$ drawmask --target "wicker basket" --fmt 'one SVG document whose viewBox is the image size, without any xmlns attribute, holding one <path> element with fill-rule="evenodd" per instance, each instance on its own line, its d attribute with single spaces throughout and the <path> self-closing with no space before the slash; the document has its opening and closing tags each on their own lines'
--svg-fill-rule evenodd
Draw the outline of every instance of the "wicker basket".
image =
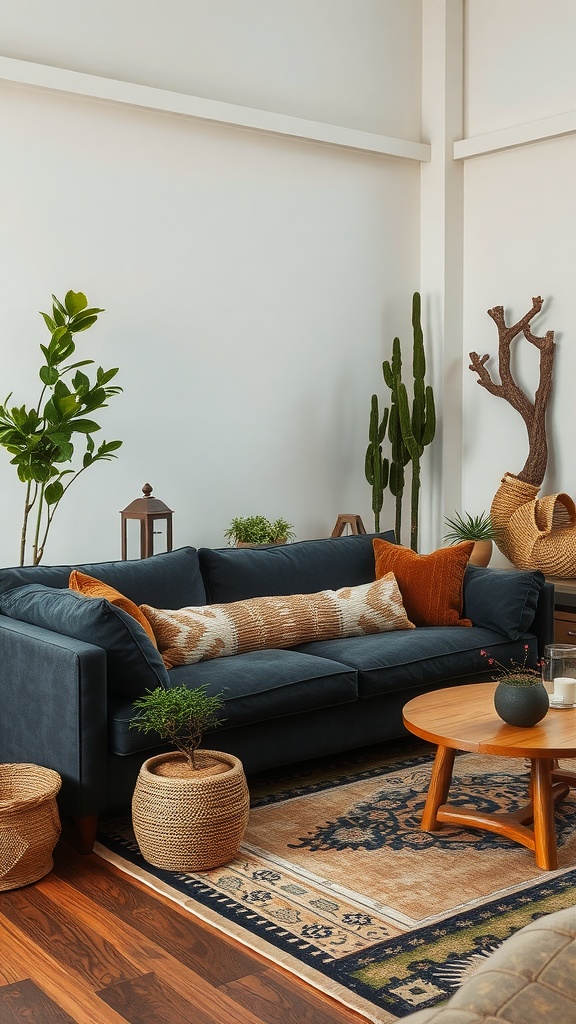
<svg viewBox="0 0 576 1024">
<path fill-rule="evenodd" d="M 53 867 L 52 853 L 60 834 L 61 827 L 56 798 L 61 786 L 61 777 L 53 770 L 32 764 L 0 764 L 0 891 L 22 887 L 38 880 L 48 873 Z"/>
<path fill-rule="evenodd" d="M 249 793 L 242 764 L 238 758 L 228 753 L 201 749 L 194 754 L 201 771 L 192 772 L 180 752 L 158 755 L 145 761 L 139 772 L 132 802 L 132 818 L 135 835 L 143 857 L 154 866 L 173 871 L 204 871 L 226 863 L 236 856 L 247 824 L 249 809 Z"/>
</svg>

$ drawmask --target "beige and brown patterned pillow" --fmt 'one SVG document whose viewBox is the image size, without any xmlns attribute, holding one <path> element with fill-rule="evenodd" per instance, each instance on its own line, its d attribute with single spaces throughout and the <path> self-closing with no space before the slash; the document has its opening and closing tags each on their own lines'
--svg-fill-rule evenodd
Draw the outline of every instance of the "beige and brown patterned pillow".
<svg viewBox="0 0 576 1024">
<path fill-rule="evenodd" d="M 264 597 L 229 603 L 184 608 L 177 610 L 157 609 L 145 604 L 140 606 L 152 626 L 160 652 L 168 668 L 260 649 L 285 648 L 306 642 L 402 629 L 414 629 L 406 614 L 394 575 L 390 573 L 381 579 L 364 585 L 301 595 Z"/>
</svg>

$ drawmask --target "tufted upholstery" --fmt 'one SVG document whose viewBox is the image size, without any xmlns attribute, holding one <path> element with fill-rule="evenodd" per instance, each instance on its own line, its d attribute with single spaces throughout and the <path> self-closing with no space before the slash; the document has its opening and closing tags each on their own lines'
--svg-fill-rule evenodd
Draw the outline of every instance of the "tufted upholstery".
<svg viewBox="0 0 576 1024">
<path fill-rule="evenodd" d="M 418 1011 L 403 1018 L 402 1024 L 546 1024 L 573 1024 L 576 1020 L 576 906 L 540 918 L 520 930 L 503 943 L 443 1006 Z"/>
</svg>

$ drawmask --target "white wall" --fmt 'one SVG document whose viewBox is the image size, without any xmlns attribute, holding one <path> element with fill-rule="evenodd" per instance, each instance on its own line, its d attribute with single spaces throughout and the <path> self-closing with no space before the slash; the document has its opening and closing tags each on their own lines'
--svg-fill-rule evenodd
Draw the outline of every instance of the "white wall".
<svg viewBox="0 0 576 1024">
<path fill-rule="evenodd" d="M 490 353 L 490 366 L 497 375 L 498 341 L 496 327 L 485 311 L 503 304 L 510 324 L 530 309 L 532 296 L 541 295 L 546 303 L 531 327 L 537 336 L 555 330 L 556 349 L 553 391 L 548 411 L 549 462 L 541 494 L 563 491 L 576 495 L 576 468 L 573 457 L 574 407 L 573 387 L 576 371 L 576 348 L 573 343 L 574 237 L 576 230 L 576 200 L 574 186 L 576 138 L 572 135 L 470 158 L 464 164 L 464 275 L 463 386 L 464 426 L 463 439 L 464 507 L 475 513 L 488 508 L 504 472 L 519 473 L 529 450 L 523 420 L 510 406 L 482 389 L 468 366 L 468 352 Z M 573 56 L 576 33 L 576 4 L 571 0 L 552 0 L 544 5 L 535 0 L 468 0 L 466 7 L 466 135 L 475 136 L 576 109 L 576 67 Z M 538 384 L 537 351 L 524 340 L 514 342 L 514 368 L 518 380 L 532 396 Z M 494 562 L 506 563 L 500 555 Z"/>
<path fill-rule="evenodd" d="M 103 437 L 124 439 L 118 461 L 92 468 L 70 491 L 58 512 L 44 562 L 79 561 L 120 557 L 120 510 L 137 497 L 146 480 L 174 511 L 175 544 L 220 544 L 232 515 L 258 513 L 289 518 L 300 538 L 328 535 L 339 512 L 359 512 L 370 527 L 370 491 L 363 474 L 370 394 L 382 389 L 380 367 L 395 334 L 410 335 L 410 299 L 419 282 L 419 169 L 416 163 L 252 132 L 6 82 L 0 84 L 3 154 L 0 169 L 3 221 L 0 237 L 0 357 L 2 398 L 13 389 L 16 403 L 34 403 L 40 343 L 49 337 L 37 312 L 70 288 L 85 291 L 90 303 L 107 309 L 91 332 L 78 336 L 79 350 L 104 366 L 118 365 L 124 392 L 101 415 Z M 314 3 L 249 0 L 174 0 L 161 6 L 156 3 L 0 0 L 3 56 L 59 66 L 417 140 L 420 114 L 420 0 L 318 0 Z M 0 565 L 17 561 L 23 491 L 4 452 L 0 452 L 3 527 L 0 533 Z"/>
</svg>

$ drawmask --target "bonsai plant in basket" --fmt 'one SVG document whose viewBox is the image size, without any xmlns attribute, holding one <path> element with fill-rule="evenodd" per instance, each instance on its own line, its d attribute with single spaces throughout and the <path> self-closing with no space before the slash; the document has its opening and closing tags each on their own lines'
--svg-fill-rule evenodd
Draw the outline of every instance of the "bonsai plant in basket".
<svg viewBox="0 0 576 1024">
<path fill-rule="evenodd" d="M 175 871 L 203 871 L 227 863 L 236 855 L 248 821 L 249 795 L 242 763 L 234 754 L 199 748 L 204 732 L 220 723 L 217 717 L 223 705 L 221 695 L 208 695 L 205 686 L 194 688 L 181 686 L 168 689 L 158 687 L 133 702 L 137 713 L 130 726 L 171 743 L 177 750 L 151 757 L 144 762 L 138 775 L 132 802 L 133 828 L 142 854 L 148 862 L 158 867 Z"/>
<path fill-rule="evenodd" d="M 453 518 L 445 518 L 445 525 L 450 529 L 443 539 L 453 544 L 473 540 L 475 544 L 469 560 L 470 564 L 482 567 L 488 566 L 492 555 L 493 541 L 496 537 L 496 530 L 488 513 L 483 512 L 479 515 L 475 516 L 465 512 L 464 514 L 456 513 Z"/>
</svg>

